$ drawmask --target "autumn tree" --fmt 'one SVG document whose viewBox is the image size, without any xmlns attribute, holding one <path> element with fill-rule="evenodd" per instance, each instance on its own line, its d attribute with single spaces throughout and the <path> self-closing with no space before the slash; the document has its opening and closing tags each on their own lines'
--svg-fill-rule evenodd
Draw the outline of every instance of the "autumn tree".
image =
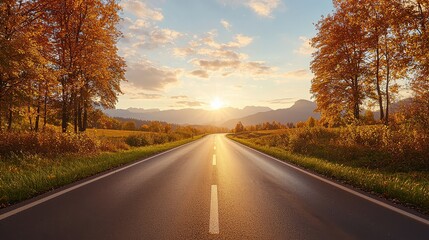
<svg viewBox="0 0 429 240">
<path fill-rule="evenodd" d="M 322 122 L 327 122 L 331 126 L 335 125 L 338 120 L 344 117 L 355 119 L 359 119 L 360 111 L 360 107 L 365 97 L 365 76 L 366 72 L 365 59 L 365 54 L 367 50 L 366 43 L 366 36 L 361 25 L 357 22 L 353 20 L 353 16 L 360 14 L 360 9 L 355 9 L 347 6 L 348 1 L 334 1 L 336 12 L 323 18 L 317 23 L 316 28 L 318 31 L 317 35 L 312 39 L 312 46 L 317 50 L 313 55 L 314 59 L 311 63 L 311 69 L 314 74 L 312 82 L 311 90 L 318 106 L 317 110 L 321 112 Z"/>
<path fill-rule="evenodd" d="M 49 6 L 46 21 L 50 23 L 54 54 L 52 60 L 60 73 L 58 79 L 60 86 L 62 126 L 62 130 L 66 132 L 69 121 L 73 120 L 75 131 L 83 131 L 87 128 L 88 112 L 95 101 L 107 108 L 113 107 L 117 100 L 117 95 L 120 91 L 120 83 L 124 78 L 124 60 L 117 55 L 116 43 L 121 34 L 117 29 L 117 25 L 120 19 L 118 13 L 120 6 L 114 1 L 88 0 L 77 1 L 71 0 L 61 0 Z"/>
<path fill-rule="evenodd" d="M 357 16 L 360 22 L 368 36 L 368 49 L 367 56 L 369 68 L 368 81 L 374 83 L 375 94 L 368 96 L 376 100 L 379 107 L 380 119 L 387 125 L 389 121 L 390 104 L 394 96 L 398 91 L 398 85 L 394 82 L 399 79 L 403 79 L 406 75 L 406 70 L 410 60 L 406 53 L 406 39 L 405 37 L 408 33 L 408 22 L 402 1 L 398 0 L 382 0 L 380 1 L 368 1 L 359 4 L 359 7 L 366 9 L 366 14 L 362 16 Z"/>
<path fill-rule="evenodd" d="M 339 122 L 359 122 L 361 106 L 364 102 L 376 101 L 379 108 L 380 120 L 388 125 L 389 120 L 390 104 L 394 99 L 399 90 L 398 80 L 405 80 L 410 74 L 409 67 L 414 56 L 411 45 L 419 45 L 410 43 L 418 40 L 410 38 L 416 30 L 412 30 L 414 15 L 421 15 L 422 11 L 413 13 L 410 6 L 415 5 L 414 10 L 419 9 L 419 2 L 425 1 L 416 1 L 412 4 L 402 0 L 387 0 L 373 1 L 351 0 L 334 0 L 335 11 L 330 15 L 321 19 L 316 26 L 318 33 L 312 40 L 312 44 L 316 51 L 311 66 L 314 76 L 311 90 L 315 98 L 324 123 L 333 126 Z"/>
<path fill-rule="evenodd" d="M 44 13 L 44 9 L 51 1 L 34 1 L 12 0 L 5 0 L 0 2 L 0 102 L 0 131 L 4 127 L 3 119 L 7 119 L 7 128 L 10 130 L 12 126 L 14 114 L 21 108 L 26 105 L 30 108 L 29 101 L 37 91 L 45 77 L 48 77 L 46 60 L 42 53 L 45 46 L 45 39 L 42 38 L 43 27 L 41 17 Z"/>
<path fill-rule="evenodd" d="M 306 125 L 311 128 L 315 127 L 316 125 L 316 121 L 313 117 L 309 117 L 307 120 Z"/>
<path fill-rule="evenodd" d="M 245 128 L 244 127 L 241 121 L 239 121 L 236 125 L 234 129 L 236 133 L 243 132 Z"/>
</svg>

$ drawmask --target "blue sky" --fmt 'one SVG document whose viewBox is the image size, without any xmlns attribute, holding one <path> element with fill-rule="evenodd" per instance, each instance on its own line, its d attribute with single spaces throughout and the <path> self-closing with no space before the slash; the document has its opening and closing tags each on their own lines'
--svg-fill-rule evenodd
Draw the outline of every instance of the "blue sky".
<svg viewBox="0 0 429 240">
<path fill-rule="evenodd" d="M 333 10 L 331 0 L 228 0 L 122 0 L 121 4 L 123 8 L 123 19 L 120 28 L 124 35 L 118 46 L 120 54 L 127 62 L 127 82 L 122 85 L 124 94 L 119 97 L 117 108 L 135 107 L 148 109 L 153 108 L 166 109 L 195 108 L 213 109 L 214 102 L 226 107 L 267 106 L 275 109 L 288 107 L 298 99 L 310 99 L 311 95 L 309 91 L 312 75 L 309 69 L 312 50 L 307 41 L 315 35 L 314 23 Z"/>
</svg>

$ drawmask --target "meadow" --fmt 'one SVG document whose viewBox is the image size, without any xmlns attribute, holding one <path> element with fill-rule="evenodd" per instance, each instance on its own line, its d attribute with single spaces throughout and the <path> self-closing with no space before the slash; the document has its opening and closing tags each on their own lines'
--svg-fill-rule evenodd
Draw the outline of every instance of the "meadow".
<svg viewBox="0 0 429 240">
<path fill-rule="evenodd" d="M 354 126 L 338 128 L 310 127 L 287 129 L 243 132 L 229 135 L 230 138 L 241 143 L 285 161 L 289 162 L 318 173 L 380 196 L 418 209 L 424 212 L 429 212 L 429 140 L 426 134 L 418 131 L 409 131 L 401 128 L 397 129 L 381 125 L 372 126 Z"/>
<path fill-rule="evenodd" d="M 39 133 L 31 132 L 1 132 L 0 137 L 0 208 L 13 204 L 85 178 L 156 154 L 182 145 L 202 137 L 201 133 L 195 137 L 193 133 L 180 132 L 160 133 L 134 131 L 97 129 L 78 134 L 72 133 L 60 133 L 55 127 Z"/>
</svg>

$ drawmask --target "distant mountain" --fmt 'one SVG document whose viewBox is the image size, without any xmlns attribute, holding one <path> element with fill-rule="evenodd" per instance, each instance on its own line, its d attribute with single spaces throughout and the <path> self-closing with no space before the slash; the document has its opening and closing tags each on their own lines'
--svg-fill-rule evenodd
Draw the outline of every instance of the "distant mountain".
<svg viewBox="0 0 429 240">
<path fill-rule="evenodd" d="M 262 112 L 254 114 L 241 118 L 234 119 L 227 121 L 222 125 L 223 127 L 232 128 L 240 121 L 245 125 L 254 125 L 265 122 L 269 122 L 276 121 L 284 124 L 290 122 L 295 123 L 301 121 L 306 121 L 310 117 L 318 119 L 320 118 L 320 114 L 313 111 L 317 108 L 316 103 L 306 100 L 297 100 L 291 108 L 283 109 L 273 110 L 266 112 Z"/>
<path fill-rule="evenodd" d="M 145 113 L 158 112 L 161 110 L 157 109 L 151 109 L 135 108 L 127 108 L 129 109 L 125 109 L 127 110 L 134 113 Z"/>
<path fill-rule="evenodd" d="M 273 110 L 267 107 L 253 106 L 248 106 L 242 109 L 232 108 L 224 108 L 214 111 L 199 109 L 190 109 L 170 110 L 148 109 L 131 108 L 127 109 L 104 109 L 103 111 L 108 115 L 112 117 L 131 118 L 141 120 L 147 120 L 151 121 L 154 120 L 167 122 L 171 123 L 182 124 L 214 125 L 220 125 L 230 119 L 240 118 L 257 113 L 271 111 Z"/>
</svg>

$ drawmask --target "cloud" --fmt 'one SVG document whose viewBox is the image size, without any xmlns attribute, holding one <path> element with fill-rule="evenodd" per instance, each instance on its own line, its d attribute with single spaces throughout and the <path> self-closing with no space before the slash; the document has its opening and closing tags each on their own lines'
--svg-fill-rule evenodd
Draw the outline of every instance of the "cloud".
<svg viewBox="0 0 429 240">
<path fill-rule="evenodd" d="M 177 101 L 176 104 L 178 104 L 182 106 L 191 107 L 197 107 L 207 105 L 206 103 L 198 101 Z"/>
<path fill-rule="evenodd" d="M 171 96 L 171 99 L 188 99 L 189 97 L 185 95 L 180 95 L 176 96 Z"/>
<path fill-rule="evenodd" d="M 177 57 L 186 57 L 191 55 L 196 54 L 196 53 L 195 49 L 194 49 L 190 47 L 185 47 L 181 48 L 174 48 L 173 51 L 173 55 Z"/>
<path fill-rule="evenodd" d="M 247 6 L 251 8 L 254 12 L 260 16 L 265 17 L 272 17 L 271 14 L 280 4 L 280 0 L 250 0 L 249 2 L 248 0 Z"/>
<path fill-rule="evenodd" d="M 265 62 L 246 62 L 245 65 L 244 69 L 245 71 L 249 71 L 256 75 L 259 75 L 268 74 L 272 73 L 273 69 L 265 64 Z"/>
<path fill-rule="evenodd" d="M 248 61 L 248 55 L 239 52 L 240 49 L 252 43 L 254 38 L 240 34 L 235 35 L 231 41 L 224 43 L 216 41 L 217 31 L 209 31 L 202 38 L 195 37 L 186 47 L 176 48 L 173 51 L 175 56 L 186 57 L 193 56 L 194 58 L 189 60 L 189 63 L 193 64 L 197 69 L 190 72 L 191 75 L 202 78 L 208 78 L 211 72 L 218 72 L 220 76 L 225 77 L 235 74 L 242 76 L 258 77 L 259 78 L 263 75 L 266 77 L 278 77 L 274 73 L 275 69 L 269 66 L 263 61 Z"/>
<path fill-rule="evenodd" d="M 235 69 L 239 67 L 241 63 L 237 60 L 205 60 L 199 59 L 201 60 L 194 60 L 193 62 L 195 65 L 205 69 L 213 71 L 217 71 L 223 69 Z"/>
<path fill-rule="evenodd" d="M 134 93 L 130 92 L 132 93 L 127 93 L 130 95 L 130 99 L 158 99 L 162 97 L 162 95 L 158 94 L 151 94 L 142 92 Z"/>
<path fill-rule="evenodd" d="M 174 45 L 176 40 L 183 36 L 183 34 L 179 32 L 172 29 L 166 28 L 161 28 L 157 26 L 159 18 L 153 17 L 149 17 L 142 14 L 134 14 L 138 16 L 138 18 L 134 20 L 128 17 L 123 18 L 119 26 L 125 37 L 121 39 L 121 43 L 125 44 L 125 47 L 130 46 L 134 48 L 155 49 L 155 48 L 164 47 L 168 45 Z M 135 1 L 127 1 L 122 5 L 126 6 L 123 8 L 128 12 L 133 12 L 137 11 L 140 12 L 147 8 L 146 4 L 141 2 Z"/>
<path fill-rule="evenodd" d="M 304 36 L 300 36 L 299 39 L 301 41 L 301 45 L 300 46 L 295 52 L 300 54 L 303 55 L 311 55 L 315 50 L 315 49 L 311 47 L 310 39 Z"/>
<path fill-rule="evenodd" d="M 153 49 L 164 46 L 169 45 L 174 45 L 175 40 L 179 38 L 182 34 L 174 30 L 168 29 L 162 29 L 155 27 L 151 29 L 138 29 L 137 34 L 134 38 L 136 41 L 132 46 L 136 48 L 139 47 L 147 49 Z M 131 26 L 130 29 L 132 31 Z"/>
<path fill-rule="evenodd" d="M 282 77 L 287 78 L 292 78 L 297 79 L 308 78 L 310 75 L 308 70 L 304 69 L 300 69 L 298 70 L 292 71 L 282 74 Z"/>
<path fill-rule="evenodd" d="M 276 9 L 281 6 L 281 1 L 279 0 L 217 0 L 220 2 L 225 5 L 240 5 L 245 6 L 251 9 L 253 12 L 262 17 L 266 17 L 268 18 L 272 17 L 272 12 Z"/>
<path fill-rule="evenodd" d="M 252 43 L 253 39 L 252 37 L 247 36 L 240 34 L 238 34 L 234 36 L 234 41 L 232 41 L 225 45 L 223 45 L 221 46 L 232 48 L 241 48 L 247 46 L 251 43 Z"/>
<path fill-rule="evenodd" d="M 127 67 L 126 76 L 127 79 L 134 87 L 152 91 L 159 91 L 164 89 L 167 85 L 174 84 L 179 82 L 178 76 L 181 74 L 181 70 L 155 66 L 151 62 L 147 61 L 139 61 L 141 62 L 131 64 Z"/>
<path fill-rule="evenodd" d="M 278 99 L 268 100 L 267 102 L 271 104 L 289 104 L 294 102 L 294 98 L 280 98 L 282 99 Z"/>
<path fill-rule="evenodd" d="M 191 74 L 191 75 L 196 77 L 203 78 L 208 78 L 209 76 L 207 71 L 203 70 L 195 70 L 189 73 Z"/>
<path fill-rule="evenodd" d="M 164 17 L 160 9 L 155 9 L 150 7 L 145 3 L 141 1 L 133 0 L 127 0 L 129 1 L 124 1 L 122 4 L 123 9 L 131 13 L 140 18 L 149 19 L 157 21 L 162 21 Z"/>
<path fill-rule="evenodd" d="M 227 21 L 223 19 L 220 21 L 220 22 L 223 27 L 227 30 L 229 31 L 231 29 L 232 25 Z"/>
<path fill-rule="evenodd" d="M 233 37 L 233 40 L 226 43 L 220 43 L 215 40 L 217 34 L 216 30 L 208 32 L 202 37 L 196 40 L 193 40 L 188 43 L 188 46 L 184 47 L 174 48 L 173 51 L 174 56 L 183 58 L 189 56 L 196 55 L 213 58 L 236 59 L 245 59 L 249 57 L 245 54 L 236 52 L 237 49 L 247 46 L 252 43 L 253 39 L 252 37 L 238 34 Z"/>
</svg>

